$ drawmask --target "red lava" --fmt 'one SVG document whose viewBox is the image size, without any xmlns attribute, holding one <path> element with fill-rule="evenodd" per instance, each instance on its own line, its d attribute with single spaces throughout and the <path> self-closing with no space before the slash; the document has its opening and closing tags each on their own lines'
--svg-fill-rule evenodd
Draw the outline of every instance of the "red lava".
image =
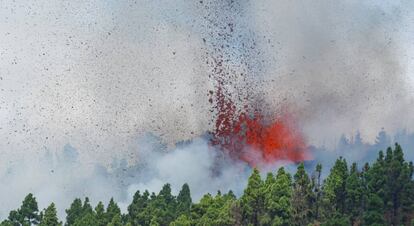
<svg viewBox="0 0 414 226">
<path fill-rule="evenodd" d="M 281 116 L 272 118 L 266 117 L 257 110 L 250 114 L 245 111 L 238 114 L 234 104 L 231 100 L 225 97 L 220 87 L 219 87 L 215 95 L 216 99 L 216 107 L 218 111 L 211 144 L 218 147 L 229 154 L 232 157 L 246 162 L 252 166 L 256 166 L 266 164 L 271 164 L 277 161 L 282 161 L 299 162 L 311 159 L 306 143 L 302 134 L 296 127 L 293 118 L 286 113 Z"/>
</svg>

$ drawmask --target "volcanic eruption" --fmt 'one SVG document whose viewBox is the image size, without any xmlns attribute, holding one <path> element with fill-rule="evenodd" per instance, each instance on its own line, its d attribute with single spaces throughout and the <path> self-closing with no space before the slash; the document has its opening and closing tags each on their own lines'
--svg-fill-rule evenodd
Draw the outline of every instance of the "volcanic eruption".
<svg viewBox="0 0 414 226">
<path fill-rule="evenodd" d="M 216 106 L 217 112 L 215 124 L 215 128 L 211 144 L 217 146 L 222 150 L 226 152 L 232 157 L 247 162 L 249 165 L 254 166 L 266 164 L 270 164 L 276 161 L 291 161 L 296 162 L 306 160 L 310 158 L 304 138 L 300 131 L 296 127 L 293 117 L 289 116 L 288 112 L 279 115 L 265 116 L 260 109 L 256 109 L 249 111 L 249 106 L 246 106 L 242 111 L 238 111 L 231 99 L 226 98 L 221 87 L 219 86 L 215 96 L 216 100 Z"/>
<path fill-rule="evenodd" d="M 233 158 L 247 162 L 250 166 L 259 166 L 265 164 L 271 164 L 277 161 L 283 161 L 296 162 L 306 160 L 310 158 L 305 140 L 292 116 L 288 110 L 270 109 L 260 97 L 264 95 L 261 90 L 263 85 L 259 78 L 261 73 L 261 69 L 264 62 L 262 53 L 257 45 L 256 36 L 254 32 L 248 29 L 249 25 L 241 2 L 229 1 L 218 2 L 214 1 L 202 3 L 208 13 L 204 16 L 206 33 L 204 38 L 206 63 L 209 69 L 209 76 L 215 88 L 208 93 L 215 117 L 213 121 L 214 127 L 212 134 L 211 145 L 217 147 L 227 153 Z"/>
</svg>

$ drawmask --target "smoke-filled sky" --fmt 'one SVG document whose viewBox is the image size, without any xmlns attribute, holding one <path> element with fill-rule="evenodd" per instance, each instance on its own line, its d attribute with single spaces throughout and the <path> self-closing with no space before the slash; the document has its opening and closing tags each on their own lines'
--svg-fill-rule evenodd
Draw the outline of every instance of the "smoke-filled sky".
<svg viewBox="0 0 414 226">
<path fill-rule="evenodd" d="M 276 108 L 280 103 L 288 103 L 298 117 L 310 143 L 330 142 L 338 139 L 340 134 L 360 131 L 366 139 L 372 139 L 381 128 L 392 131 L 398 128 L 413 126 L 413 61 L 413 4 L 409 1 L 266 1 L 190 1 L 186 0 L 168 1 L 18 1 L 2 0 L 0 7 L 0 74 L 1 102 L 0 140 L 2 153 L 26 154 L 38 151 L 42 148 L 57 149 L 68 143 L 93 156 L 108 157 L 120 152 L 129 152 L 135 138 L 144 131 L 154 132 L 171 143 L 200 134 L 211 128 L 207 92 L 213 85 L 207 76 L 209 68 L 204 61 L 204 51 L 210 47 L 203 43 L 203 38 L 211 37 L 208 20 L 218 15 L 221 20 L 231 20 L 240 35 L 247 40 L 251 35 L 257 43 L 260 54 L 249 56 L 252 63 L 263 62 L 251 77 L 261 82 L 260 91 L 265 94 L 264 98 Z M 231 44 L 243 51 L 240 41 L 236 40 Z M 221 6 L 232 3 L 235 9 Z"/>
<path fill-rule="evenodd" d="M 330 146 L 337 143 L 342 134 L 351 135 L 361 131 L 363 140 L 371 143 L 382 128 L 391 133 L 404 129 L 412 131 L 414 127 L 414 13 L 414 3 L 409 0 L 394 1 L 326 0 L 317 1 L 281 0 L 199 0 L 131 0 L 127 1 L 81 0 L 53 1 L 47 0 L 29 1 L 0 0 L 0 171 L 26 157 L 60 150 L 68 143 L 78 150 L 83 162 L 93 164 L 100 161 L 106 164 L 115 156 L 136 161 L 143 146 L 136 140 L 145 133 L 153 133 L 169 144 L 193 138 L 212 130 L 214 117 L 208 94 L 215 87 L 215 81 L 210 78 L 212 68 L 206 61 L 222 53 L 230 70 L 248 74 L 242 82 L 237 76 L 230 79 L 237 89 L 260 97 L 265 101 L 268 111 L 276 111 L 286 106 L 296 119 L 309 144 Z M 234 39 L 222 41 L 222 25 L 231 26 Z"/>
</svg>

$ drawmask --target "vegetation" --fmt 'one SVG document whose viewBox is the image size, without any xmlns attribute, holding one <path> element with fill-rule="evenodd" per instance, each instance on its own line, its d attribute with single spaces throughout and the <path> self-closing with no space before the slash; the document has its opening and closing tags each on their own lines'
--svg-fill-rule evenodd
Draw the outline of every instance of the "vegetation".
<svg viewBox="0 0 414 226">
<path fill-rule="evenodd" d="M 33 225 L 50 226 L 54 225 L 79 226 L 93 225 L 102 226 L 147 226 L 199 226 L 218 225 L 222 226 L 239 225 L 280 225 L 285 226 L 320 225 L 324 226 L 359 225 L 373 226 L 390 225 L 414 225 L 414 197 L 413 164 L 404 160 L 403 151 L 397 143 L 394 149 L 388 148 L 385 154 L 381 150 L 376 160 L 370 166 L 368 163 L 361 167 L 354 163 L 349 166 L 344 158 L 338 158 L 325 180 L 321 181 L 322 166 L 318 164 L 310 176 L 306 171 L 304 164 L 299 164 L 295 174 L 291 175 L 282 167 L 274 174 L 269 172 L 264 180 L 257 169 L 253 170 L 243 194 L 238 198 L 230 191 L 224 195 L 220 191 L 215 195 L 207 194 L 197 203 L 193 203 L 188 185 L 184 184 L 178 196 L 171 195 L 171 186 L 167 183 L 158 194 L 137 191 L 133 197 L 132 203 L 128 206 L 127 213 L 123 214 L 112 198 L 106 208 L 100 201 L 94 209 L 87 199 L 75 199 L 66 212 L 66 217 L 64 225 L 57 217 L 55 206 L 52 202 L 47 208 L 40 212 L 35 198 L 32 194 L 26 196 L 19 209 L 11 211 L 7 219 L 2 222 L 1 226 Z"/>
</svg>

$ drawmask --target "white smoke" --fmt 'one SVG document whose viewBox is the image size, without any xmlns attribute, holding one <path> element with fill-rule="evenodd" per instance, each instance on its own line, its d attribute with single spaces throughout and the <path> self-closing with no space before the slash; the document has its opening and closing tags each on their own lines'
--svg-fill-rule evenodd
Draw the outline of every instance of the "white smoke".
<svg viewBox="0 0 414 226">
<path fill-rule="evenodd" d="M 139 141 L 141 149 L 139 153 L 140 159 L 133 164 L 128 165 L 123 161 L 115 161 L 111 168 L 79 161 L 77 150 L 69 145 L 65 146 L 63 152 L 54 155 L 49 152 L 40 158 L 25 158 L 9 167 L 4 175 L 0 175 L 0 183 L 7 186 L 0 186 L 0 194 L 8 194 L 1 196 L 0 216 L 3 220 L 10 211 L 19 207 L 24 197 L 30 192 L 34 194 L 38 201 L 40 209 L 47 207 L 51 202 L 55 202 L 59 215 L 62 219 L 66 216 L 64 210 L 68 208 L 75 198 L 89 197 L 93 206 L 99 201 L 106 203 L 112 196 L 118 202 L 123 212 L 127 211 L 127 206 L 131 203 L 133 194 L 138 190 L 142 192 L 146 190 L 157 193 L 166 182 L 171 184 L 173 194 L 177 195 L 183 184 L 188 183 L 190 187 L 193 200 L 197 201 L 207 192 L 214 194 L 218 191 L 226 192 L 231 190 L 236 194 L 241 194 L 245 186 L 251 170 L 246 163 L 233 161 L 227 156 L 208 145 L 207 140 L 200 138 L 172 149 L 167 149 L 153 136 L 144 136 Z"/>
<path fill-rule="evenodd" d="M 240 162 L 236 162 L 223 155 L 210 146 L 206 140 L 198 138 L 187 144 L 165 153 L 160 153 L 145 159 L 146 164 L 142 170 L 149 173 L 151 176 L 145 180 L 130 185 L 128 189 L 130 195 L 127 204 L 132 200 L 132 195 L 138 190 L 142 191 L 146 190 L 156 192 L 160 190 L 165 183 L 171 183 L 173 194 L 178 194 L 179 190 L 184 183 L 188 183 L 190 187 L 193 200 L 198 200 L 206 193 L 214 194 L 218 191 L 227 192 L 231 190 L 237 194 L 241 194 L 243 190 L 250 172 L 250 168 L 244 163 Z"/>
</svg>

